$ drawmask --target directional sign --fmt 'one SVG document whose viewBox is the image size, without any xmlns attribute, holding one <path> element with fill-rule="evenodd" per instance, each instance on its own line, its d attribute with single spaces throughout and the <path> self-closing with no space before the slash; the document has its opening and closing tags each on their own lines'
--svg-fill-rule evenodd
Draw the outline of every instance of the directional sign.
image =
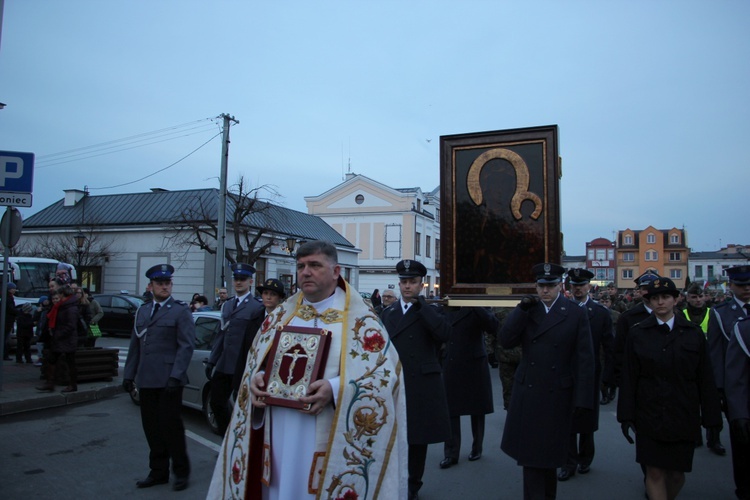
<svg viewBox="0 0 750 500">
<path fill-rule="evenodd" d="M 5 151 L 0 151 L 0 206 L 14 206 L 31 207 L 32 198 L 31 195 L 33 186 L 34 154 L 30 153 Z"/>
</svg>

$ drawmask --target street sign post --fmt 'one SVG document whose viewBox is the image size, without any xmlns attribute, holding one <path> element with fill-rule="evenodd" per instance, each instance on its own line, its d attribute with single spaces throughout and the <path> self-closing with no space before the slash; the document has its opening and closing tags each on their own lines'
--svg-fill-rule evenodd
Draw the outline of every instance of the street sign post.
<svg viewBox="0 0 750 500">
<path fill-rule="evenodd" d="M 0 151 L 0 206 L 11 206 L 32 207 L 32 201 L 33 179 L 34 163 L 34 153 L 4 151 Z"/>
</svg>

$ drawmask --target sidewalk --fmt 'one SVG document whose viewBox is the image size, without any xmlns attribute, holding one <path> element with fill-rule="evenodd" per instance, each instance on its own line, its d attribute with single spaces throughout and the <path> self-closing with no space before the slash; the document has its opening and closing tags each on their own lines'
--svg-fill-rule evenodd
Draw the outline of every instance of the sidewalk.
<svg viewBox="0 0 750 500">
<path fill-rule="evenodd" d="M 120 378 L 114 378 L 110 381 L 94 381 L 78 383 L 78 392 L 64 394 L 60 392 L 65 386 L 57 386 L 54 392 L 39 392 L 34 388 L 42 383 L 40 376 L 40 367 L 25 363 L 21 364 L 12 360 L 2 362 L 2 390 L 0 390 L 0 416 L 97 400 L 113 396 L 123 391 Z"/>
</svg>

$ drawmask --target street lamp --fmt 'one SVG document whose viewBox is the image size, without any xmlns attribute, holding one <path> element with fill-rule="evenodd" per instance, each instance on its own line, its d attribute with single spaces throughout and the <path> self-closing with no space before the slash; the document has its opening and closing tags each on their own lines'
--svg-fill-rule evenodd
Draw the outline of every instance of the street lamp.
<svg viewBox="0 0 750 500">
<path fill-rule="evenodd" d="M 86 242 L 86 237 L 83 233 L 79 231 L 74 237 L 75 242 L 77 249 L 77 254 L 78 258 L 77 267 L 81 267 L 82 262 L 83 248 Z"/>
<path fill-rule="evenodd" d="M 287 250 L 290 255 L 290 256 L 294 256 L 294 252 L 296 245 L 298 241 L 296 238 L 292 237 L 288 237 L 285 241 Z"/>
</svg>

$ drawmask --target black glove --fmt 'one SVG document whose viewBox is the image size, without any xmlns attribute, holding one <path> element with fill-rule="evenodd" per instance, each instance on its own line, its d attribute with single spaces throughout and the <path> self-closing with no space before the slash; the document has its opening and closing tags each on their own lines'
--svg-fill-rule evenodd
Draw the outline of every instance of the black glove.
<svg viewBox="0 0 750 500">
<path fill-rule="evenodd" d="M 135 388 L 134 381 L 129 379 L 124 379 L 122 383 L 122 387 L 125 392 L 128 393 L 132 393 Z"/>
<path fill-rule="evenodd" d="M 215 366 L 213 363 L 206 363 L 205 369 L 205 373 L 206 377 L 208 380 L 212 380 L 213 375 L 213 371 Z"/>
<path fill-rule="evenodd" d="M 731 428 L 737 436 L 739 442 L 746 445 L 750 444 L 750 419 L 736 419 L 732 420 L 730 424 Z"/>
<path fill-rule="evenodd" d="M 175 378 L 171 377 L 168 380 L 167 386 L 165 389 L 165 395 L 168 397 L 176 397 L 179 393 L 180 387 L 181 389 L 181 384 L 179 380 Z"/>
<path fill-rule="evenodd" d="M 538 297 L 531 295 L 525 295 L 521 300 L 519 304 L 520 309 L 524 311 L 528 311 L 535 306 L 538 301 Z"/>
<path fill-rule="evenodd" d="M 621 424 L 621 429 L 623 434 L 627 440 L 630 444 L 634 444 L 634 440 L 629 433 L 632 428 L 634 435 L 636 431 L 634 423 L 631 421 L 626 421 Z"/>
<path fill-rule="evenodd" d="M 728 408 L 727 401 L 724 390 L 722 389 L 718 389 L 719 396 L 720 400 L 721 409 L 725 414 L 728 413 Z"/>
<path fill-rule="evenodd" d="M 428 305 L 426 302 L 425 297 L 421 295 L 417 295 L 417 301 L 411 306 L 416 308 L 414 309 L 417 311 L 421 310 L 422 307 L 427 307 Z"/>
</svg>

